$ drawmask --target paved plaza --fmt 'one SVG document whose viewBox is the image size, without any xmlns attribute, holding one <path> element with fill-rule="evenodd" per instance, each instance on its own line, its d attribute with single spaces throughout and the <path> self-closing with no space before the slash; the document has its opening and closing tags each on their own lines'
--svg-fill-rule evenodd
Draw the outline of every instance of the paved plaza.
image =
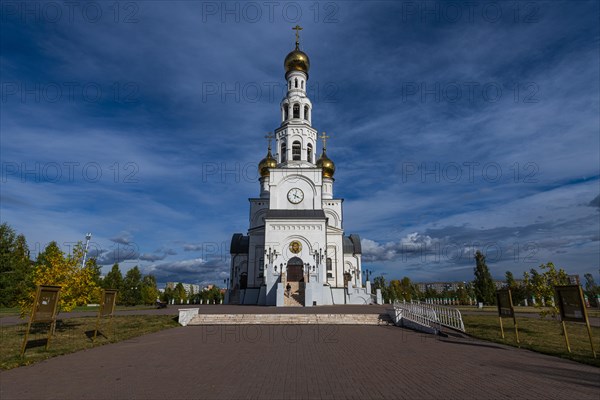
<svg viewBox="0 0 600 400">
<path fill-rule="evenodd" d="M 126 341 L 47 360 L 34 365 L 0 372 L 0 395 L 1 399 L 187 399 L 198 398 L 221 399 L 344 399 L 388 399 L 395 398 L 418 399 L 491 399 L 512 398 L 535 399 L 598 399 L 600 395 L 600 369 L 594 367 L 510 347 L 466 338 L 431 336 L 392 326 L 272 325 L 240 325 L 236 326 L 192 326 L 175 328 Z"/>
</svg>

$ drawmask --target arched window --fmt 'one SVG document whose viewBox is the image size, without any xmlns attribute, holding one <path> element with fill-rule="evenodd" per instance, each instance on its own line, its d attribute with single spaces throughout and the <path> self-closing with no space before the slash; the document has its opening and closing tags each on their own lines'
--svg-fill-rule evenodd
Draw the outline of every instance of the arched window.
<svg viewBox="0 0 600 400">
<path fill-rule="evenodd" d="M 299 104 L 294 104 L 293 107 L 293 118 L 300 118 L 300 108 Z"/>
<path fill-rule="evenodd" d="M 301 88 L 304 89 L 304 82 L 302 79 L 301 84 Z"/>
<path fill-rule="evenodd" d="M 286 161 L 286 155 L 287 150 L 286 143 L 282 143 L 281 146 L 281 161 L 282 163 Z"/>
<path fill-rule="evenodd" d="M 307 161 L 312 163 L 313 161 L 313 149 L 311 144 L 309 143 L 307 146 Z"/>
<path fill-rule="evenodd" d="M 295 82 L 295 88 L 298 88 L 298 81 L 296 77 Z"/>
<path fill-rule="evenodd" d="M 332 260 L 331 258 L 327 258 L 326 260 L 326 264 L 327 278 L 333 278 L 332 267 Z"/>
<path fill-rule="evenodd" d="M 284 120 L 288 120 L 289 116 L 289 108 L 288 104 L 285 104 L 283 105 L 284 109 Z"/>
<path fill-rule="evenodd" d="M 297 141 L 294 141 L 292 147 L 292 159 L 296 161 L 302 160 L 301 159 L 301 143 Z"/>
<path fill-rule="evenodd" d="M 290 78 L 289 85 L 289 89 L 293 88 L 292 87 L 292 81 Z"/>
<path fill-rule="evenodd" d="M 304 119 L 308 121 L 309 119 L 309 109 L 308 105 L 305 105 L 304 108 Z"/>
</svg>

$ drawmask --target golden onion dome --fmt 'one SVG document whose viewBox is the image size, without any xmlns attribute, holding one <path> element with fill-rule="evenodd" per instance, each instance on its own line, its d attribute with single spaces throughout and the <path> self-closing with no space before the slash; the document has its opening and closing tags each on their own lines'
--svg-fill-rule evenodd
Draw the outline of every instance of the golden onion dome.
<svg viewBox="0 0 600 400">
<path fill-rule="evenodd" d="M 317 160 L 316 165 L 317 167 L 322 168 L 322 174 L 324 178 L 333 178 L 333 176 L 335 172 L 335 165 L 333 161 L 327 157 L 325 149 L 323 149 L 323 151 L 319 159 Z"/>
<path fill-rule="evenodd" d="M 301 71 L 307 74 L 310 68 L 310 61 L 308 55 L 300 50 L 296 45 L 296 49 L 289 53 L 285 58 L 284 65 L 286 73 L 293 71 Z"/>
<path fill-rule="evenodd" d="M 269 169 L 272 168 L 276 168 L 277 166 L 277 162 L 272 156 L 270 148 L 269 148 L 267 156 L 260 161 L 258 165 L 258 169 L 261 176 L 261 177 L 265 177 L 269 176 L 270 172 Z"/>
</svg>

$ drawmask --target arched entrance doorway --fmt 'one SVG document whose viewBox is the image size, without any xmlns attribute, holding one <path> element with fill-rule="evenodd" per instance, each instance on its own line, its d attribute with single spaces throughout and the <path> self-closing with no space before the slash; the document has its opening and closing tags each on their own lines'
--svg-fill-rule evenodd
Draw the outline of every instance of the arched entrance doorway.
<svg viewBox="0 0 600 400">
<path fill-rule="evenodd" d="M 240 289 L 246 289 L 247 287 L 248 276 L 245 272 L 241 274 L 240 279 Z"/>
<path fill-rule="evenodd" d="M 293 257 L 288 261 L 287 266 L 287 278 L 286 276 L 288 282 L 298 282 L 303 281 L 303 264 L 302 260 L 298 257 Z"/>
<path fill-rule="evenodd" d="M 305 288 L 302 259 L 298 257 L 293 257 L 288 261 L 287 265 L 286 278 L 287 282 L 286 289 L 286 294 L 284 298 L 284 304 L 287 306 L 304 306 L 304 294 Z"/>
</svg>

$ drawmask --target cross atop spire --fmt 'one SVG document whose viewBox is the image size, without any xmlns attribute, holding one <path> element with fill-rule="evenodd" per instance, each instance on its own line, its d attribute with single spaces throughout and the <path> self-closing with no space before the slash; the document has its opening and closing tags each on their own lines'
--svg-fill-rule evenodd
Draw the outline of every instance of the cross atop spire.
<svg viewBox="0 0 600 400">
<path fill-rule="evenodd" d="M 321 136 L 319 137 L 322 139 L 323 145 L 323 151 L 327 150 L 326 149 L 326 142 L 327 140 L 330 136 L 327 135 L 326 132 L 322 132 Z"/>
<path fill-rule="evenodd" d="M 274 137 L 275 137 L 272 132 L 268 132 L 264 137 L 268 140 L 268 150 L 271 151 L 271 142 Z"/>
<path fill-rule="evenodd" d="M 296 34 L 296 50 L 299 50 L 299 31 L 303 29 L 303 28 L 298 25 L 297 25 L 291 29 L 296 31 L 295 36 Z"/>
</svg>

